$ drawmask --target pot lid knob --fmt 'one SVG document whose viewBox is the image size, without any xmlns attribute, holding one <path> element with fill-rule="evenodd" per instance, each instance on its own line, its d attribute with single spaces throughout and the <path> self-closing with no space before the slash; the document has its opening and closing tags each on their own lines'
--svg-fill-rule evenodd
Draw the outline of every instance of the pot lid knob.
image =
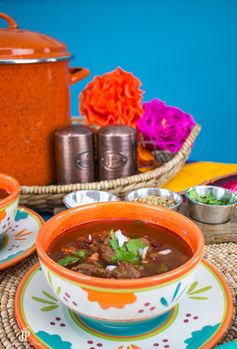
<svg viewBox="0 0 237 349">
<path fill-rule="evenodd" d="M 18 24 L 17 24 L 13 18 L 8 15 L 4 13 L 1 13 L 0 11 L 0 18 L 2 18 L 6 20 L 10 28 L 15 29 L 19 28 Z"/>
</svg>

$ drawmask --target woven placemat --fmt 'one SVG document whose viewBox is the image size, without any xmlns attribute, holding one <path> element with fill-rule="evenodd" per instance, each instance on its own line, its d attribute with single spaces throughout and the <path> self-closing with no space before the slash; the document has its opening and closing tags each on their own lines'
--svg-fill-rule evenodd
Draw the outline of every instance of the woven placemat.
<svg viewBox="0 0 237 349">
<path fill-rule="evenodd" d="M 37 256 L 34 254 L 15 266 L 7 269 L 0 274 L 0 348 L 9 349 L 19 348 L 17 349 L 34 348 L 29 344 L 22 344 L 19 339 L 21 332 L 16 322 L 14 314 L 14 299 L 16 291 L 20 281 L 28 270 L 37 262 Z M 221 343 L 223 343 L 237 338 L 237 318 L 235 310 L 236 308 L 237 282 L 237 272 L 236 268 L 237 254 L 237 243 L 225 243 L 221 244 L 216 244 L 205 246 L 205 258 L 211 262 L 224 276 L 228 283 L 233 296 L 235 309 L 234 309 L 232 325 L 229 330 L 222 339 Z"/>
</svg>

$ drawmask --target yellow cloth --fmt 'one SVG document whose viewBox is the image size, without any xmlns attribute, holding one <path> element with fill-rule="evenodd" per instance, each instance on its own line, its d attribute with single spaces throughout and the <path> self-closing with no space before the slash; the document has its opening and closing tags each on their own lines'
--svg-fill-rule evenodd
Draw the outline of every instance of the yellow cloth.
<svg viewBox="0 0 237 349">
<path fill-rule="evenodd" d="M 237 171 L 237 164 L 229 164 L 209 162 L 196 162 L 194 163 L 190 163 L 186 164 L 176 176 L 167 183 L 164 187 L 165 188 L 175 191 L 183 191 L 192 186 L 200 184 L 205 181 L 211 179 L 215 177 L 227 175 Z"/>
</svg>

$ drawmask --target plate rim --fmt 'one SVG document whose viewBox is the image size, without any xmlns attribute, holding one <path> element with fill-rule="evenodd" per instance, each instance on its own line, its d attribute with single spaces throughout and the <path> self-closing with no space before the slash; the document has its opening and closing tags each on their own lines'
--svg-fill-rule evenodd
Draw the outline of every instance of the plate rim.
<svg viewBox="0 0 237 349">
<path fill-rule="evenodd" d="M 233 301 L 230 289 L 225 279 L 218 269 L 208 261 L 202 258 L 201 263 L 207 266 L 211 273 L 215 275 L 223 287 L 225 292 L 226 298 L 226 310 L 225 317 L 218 332 L 201 346 L 199 349 L 212 349 L 218 342 L 222 337 L 229 327 L 232 319 L 233 309 Z M 32 266 L 25 275 L 22 279 L 19 284 L 15 295 L 14 306 L 14 311 L 17 323 L 20 329 L 24 329 L 27 328 L 27 324 L 26 324 L 20 308 L 22 291 L 24 287 L 27 280 L 36 268 L 40 267 L 40 263 L 38 262 Z M 37 349 L 49 349 L 43 343 L 38 341 L 38 337 L 30 333 L 29 337 L 27 338 L 32 345 Z"/>
<path fill-rule="evenodd" d="M 0 271 L 4 270 L 9 267 L 13 265 L 18 263 L 33 253 L 36 249 L 36 243 L 34 243 L 31 247 L 26 250 L 21 254 L 17 256 L 12 259 L 0 264 Z M 33 210 L 23 206 L 19 205 L 17 208 L 17 210 L 22 210 L 31 213 L 31 215 L 38 219 L 41 224 L 41 225 L 45 223 L 44 219 L 36 212 Z"/>
</svg>

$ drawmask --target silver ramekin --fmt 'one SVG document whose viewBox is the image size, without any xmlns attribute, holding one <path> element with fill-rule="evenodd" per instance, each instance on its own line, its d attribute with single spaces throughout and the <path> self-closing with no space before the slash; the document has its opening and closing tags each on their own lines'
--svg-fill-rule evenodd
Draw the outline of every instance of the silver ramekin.
<svg viewBox="0 0 237 349">
<path fill-rule="evenodd" d="M 188 201 L 188 205 L 189 215 L 196 220 L 203 223 L 214 224 L 220 224 L 225 223 L 229 221 L 233 213 L 237 203 L 237 196 L 232 192 L 226 189 L 216 186 L 194 186 L 185 191 L 185 195 Z M 205 204 L 195 201 L 190 198 L 188 194 L 190 190 L 195 190 L 201 195 L 209 194 L 213 193 L 217 199 L 226 199 L 229 203 L 225 205 L 213 205 Z"/>
<path fill-rule="evenodd" d="M 142 188 L 140 189 L 134 190 L 126 194 L 125 199 L 125 201 L 134 201 L 136 198 L 150 196 L 150 195 L 160 197 L 167 197 L 172 199 L 176 201 L 176 204 L 167 208 L 177 211 L 182 203 L 184 201 L 183 200 L 182 196 L 177 193 L 170 190 L 159 188 Z"/>
<path fill-rule="evenodd" d="M 121 201 L 120 200 L 116 195 L 115 195 L 109 192 L 100 191 L 94 190 L 80 190 L 82 191 L 77 191 L 69 193 L 64 196 L 63 201 L 66 207 L 69 208 L 85 205 L 98 202 Z"/>
</svg>

